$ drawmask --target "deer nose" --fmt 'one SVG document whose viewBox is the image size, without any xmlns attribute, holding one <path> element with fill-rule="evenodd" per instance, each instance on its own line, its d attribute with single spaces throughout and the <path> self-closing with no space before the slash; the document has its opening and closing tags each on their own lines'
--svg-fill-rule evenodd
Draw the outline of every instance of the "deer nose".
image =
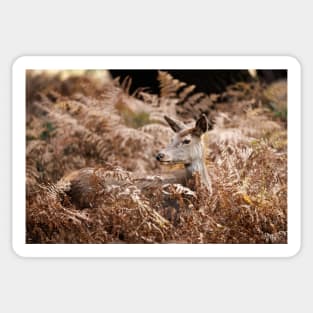
<svg viewBox="0 0 313 313">
<path fill-rule="evenodd" d="M 159 161 L 161 161 L 164 157 L 165 155 L 163 153 L 159 153 L 156 155 L 156 159 Z"/>
</svg>

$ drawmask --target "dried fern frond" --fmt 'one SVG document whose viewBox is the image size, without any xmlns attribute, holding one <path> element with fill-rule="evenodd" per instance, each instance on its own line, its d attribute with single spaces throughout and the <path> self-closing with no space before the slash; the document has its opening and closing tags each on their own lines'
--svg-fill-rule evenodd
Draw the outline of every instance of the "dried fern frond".
<svg viewBox="0 0 313 313">
<path fill-rule="evenodd" d="M 182 194 L 180 195 L 195 197 L 196 199 L 196 193 L 189 188 L 181 185 L 182 184 L 171 184 L 173 185 L 168 184 L 164 184 L 163 187 L 163 193 L 167 195 L 168 195 L 172 192 L 176 194 Z M 166 190 L 170 188 L 172 188 L 172 190 L 170 191 Z"/>
<path fill-rule="evenodd" d="M 188 86 L 185 82 L 180 82 L 179 80 L 175 79 L 168 73 L 164 71 L 159 71 L 158 78 L 160 85 L 160 92 L 161 98 L 174 99 L 177 101 L 176 112 L 182 119 L 195 119 L 199 117 L 202 113 L 209 115 L 211 108 L 213 104 L 210 98 L 207 94 L 203 93 L 194 93 L 196 86 L 192 85 Z"/>
<path fill-rule="evenodd" d="M 157 78 L 160 84 L 160 93 L 161 97 L 168 98 L 176 98 L 177 96 L 177 91 L 183 87 L 187 85 L 185 84 L 187 83 L 181 82 L 177 79 L 175 79 L 168 73 L 164 71 L 158 71 L 158 78 Z"/>
</svg>

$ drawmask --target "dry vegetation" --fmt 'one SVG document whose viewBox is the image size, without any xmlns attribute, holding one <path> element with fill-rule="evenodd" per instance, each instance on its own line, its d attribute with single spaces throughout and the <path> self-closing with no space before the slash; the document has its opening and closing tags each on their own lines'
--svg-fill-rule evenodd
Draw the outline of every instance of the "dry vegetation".
<svg viewBox="0 0 313 313">
<path fill-rule="evenodd" d="M 27 71 L 27 146 L 26 191 L 27 243 L 287 243 L 287 147 L 286 114 L 286 82 L 279 82 L 279 94 L 275 99 L 275 86 L 266 86 L 258 82 L 237 84 L 229 87 L 223 94 L 209 95 L 194 92 L 194 88 L 176 80 L 164 71 L 159 73 L 161 95 L 152 95 L 141 89 L 129 95 L 130 77 L 122 81 L 105 79 L 104 71 L 84 72 L 77 75 Z M 196 175 L 187 188 L 177 184 L 162 184 L 162 173 L 176 170 L 171 168 L 161 168 L 155 159 L 155 154 L 169 143 L 172 133 L 162 117 L 167 114 L 188 122 L 203 113 L 209 113 L 215 121 L 214 129 L 206 135 L 207 155 L 207 167 L 213 183 L 213 195 L 209 197 Z M 73 201 L 73 194 L 66 193 L 70 187 L 62 178 L 66 175 L 78 175 L 76 171 L 88 167 L 93 173 L 92 190 L 77 189 L 73 191 L 80 197 L 78 202 Z"/>
</svg>

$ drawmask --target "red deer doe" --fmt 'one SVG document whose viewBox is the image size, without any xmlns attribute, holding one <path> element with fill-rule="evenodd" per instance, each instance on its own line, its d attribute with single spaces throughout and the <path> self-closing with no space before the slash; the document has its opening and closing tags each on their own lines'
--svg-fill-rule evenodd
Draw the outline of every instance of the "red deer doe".
<svg viewBox="0 0 313 313">
<path fill-rule="evenodd" d="M 57 188 L 68 195 L 71 202 L 79 208 L 90 207 L 94 207 L 101 203 L 101 196 L 112 191 L 117 186 L 123 187 L 132 184 L 136 185 L 139 189 L 143 190 L 152 186 L 159 185 L 168 186 L 168 184 L 172 184 L 185 192 L 192 191 L 177 184 L 183 178 L 184 182 L 192 177 L 194 173 L 199 172 L 202 183 L 207 187 L 209 193 L 212 193 L 211 181 L 206 168 L 204 160 L 204 146 L 202 140 L 202 135 L 209 129 L 209 122 L 204 114 L 196 122 L 195 127 L 188 127 L 181 122 L 166 116 L 164 118 L 173 130 L 175 134 L 170 144 L 164 149 L 157 154 L 156 159 L 163 164 L 184 164 L 185 170 L 182 178 L 175 174 L 167 177 L 154 176 L 146 177 L 136 177 L 131 173 L 119 167 L 110 165 L 109 164 L 104 167 L 96 168 L 84 168 L 70 173 L 62 178 L 57 184 Z"/>
<path fill-rule="evenodd" d="M 208 120 L 203 113 L 200 118 L 196 122 L 195 127 L 188 128 L 186 125 L 181 122 L 165 116 L 165 119 L 173 130 L 176 133 L 171 142 L 168 146 L 157 154 L 156 159 L 160 162 L 166 164 L 184 164 L 185 168 L 185 175 L 187 179 L 190 179 L 194 173 L 198 172 L 202 182 L 207 188 L 210 194 L 212 193 L 212 189 L 210 177 L 209 177 L 205 163 L 205 153 L 204 144 L 202 140 L 202 135 L 208 131 L 211 126 L 208 122 Z"/>
</svg>

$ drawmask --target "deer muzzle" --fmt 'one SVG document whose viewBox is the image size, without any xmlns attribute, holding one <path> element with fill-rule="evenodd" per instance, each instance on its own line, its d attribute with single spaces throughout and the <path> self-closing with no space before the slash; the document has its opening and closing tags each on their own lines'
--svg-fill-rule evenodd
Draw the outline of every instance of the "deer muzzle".
<svg viewBox="0 0 313 313">
<path fill-rule="evenodd" d="M 161 152 L 160 152 L 156 155 L 156 159 L 161 162 L 164 158 L 165 156 L 165 154 Z"/>
</svg>

